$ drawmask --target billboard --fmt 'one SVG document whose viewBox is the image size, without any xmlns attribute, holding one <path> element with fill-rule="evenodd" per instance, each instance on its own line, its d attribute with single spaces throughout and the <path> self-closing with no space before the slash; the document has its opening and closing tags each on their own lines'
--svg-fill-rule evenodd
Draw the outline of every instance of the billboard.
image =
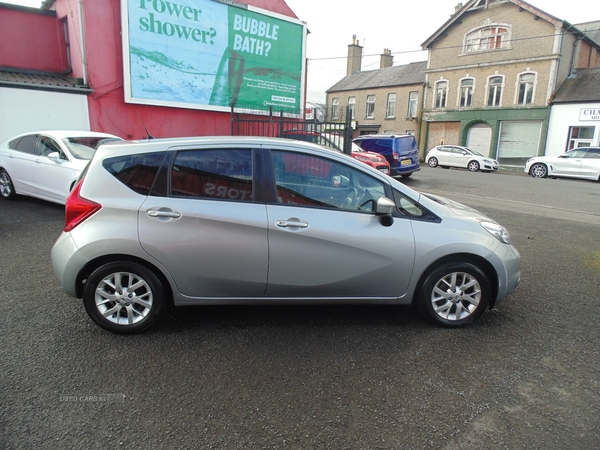
<svg viewBox="0 0 600 450">
<path fill-rule="evenodd" d="M 233 105 L 236 112 L 252 112 L 281 111 L 290 116 L 300 115 L 304 97 L 305 25 L 298 20 L 257 8 L 227 0 L 122 0 L 125 102 L 132 103 L 221 111 L 229 111 Z"/>
</svg>

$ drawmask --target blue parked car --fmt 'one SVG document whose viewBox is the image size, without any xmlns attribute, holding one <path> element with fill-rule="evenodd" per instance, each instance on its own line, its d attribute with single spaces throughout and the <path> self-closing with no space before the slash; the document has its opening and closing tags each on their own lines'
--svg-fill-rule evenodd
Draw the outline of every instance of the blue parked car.
<svg viewBox="0 0 600 450">
<path fill-rule="evenodd" d="M 385 157 L 390 165 L 392 177 L 409 177 L 415 172 L 421 170 L 418 155 L 418 148 L 416 140 L 414 136 L 409 134 L 404 135 L 382 134 L 376 134 L 372 135 L 364 135 L 354 139 L 353 142 L 360 146 L 363 150 L 378 153 Z"/>
</svg>

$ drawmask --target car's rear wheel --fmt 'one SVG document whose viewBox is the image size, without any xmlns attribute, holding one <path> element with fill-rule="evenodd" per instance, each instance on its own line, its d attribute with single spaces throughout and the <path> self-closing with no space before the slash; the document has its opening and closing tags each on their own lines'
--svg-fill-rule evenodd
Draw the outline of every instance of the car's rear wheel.
<svg viewBox="0 0 600 450">
<path fill-rule="evenodd" d="M 542 163 L 536 163 L 531 166 L 529 174 L 533 177 L 538 178 L 543 178 L 547 177 L 548 173 L 548 170 L 546 165 Z"/>
<path fill-rule="evenodd" d="M 431 157 L 428 162 L 428 165 L 433 168 L 434 168 L 438 166 L 438 162 L 437 158 L 433 157 Z"/>
<path fill-rule="evenodd" d="M 9 175 L 5 169 L 0 169 L 0 194 L 3 198 L 8 199 L 13 199 L 17 196 L 11 179 Z"/>
<path fill-rule="evenodd" d="M 458 327 L 472 322 L 482 314 L 489 305 L 491 297 L 491 289 L 489 281 L 484 272 L 472 263 L 464 262 L 451 262 L 443 265 L 433 271 L 426 279 L 422 286 L 418 306 L 421 313 L 439 325 L 447 327 Z"/>
<path fill-rule="evenodd" d="M 476 161 L 470 161 L 468 165 L 468 170 L 473 172 L 477 172 L 480 168 L 480 166 L 478 162 Z"/>
<path fill-rule="evenodd" d="M 156 322 L 166 306 L 166 302 L 164 290 L 158 278 L 148 269 L 138 264 L 129 262 L 112 262 L 104 265 L 95 270 L 89 277 L 84 288 L 83 300 L 86 311 L 95 323 L 106 330 L 120 334 L 134 334 L 145 330 Z"/>
</svg>

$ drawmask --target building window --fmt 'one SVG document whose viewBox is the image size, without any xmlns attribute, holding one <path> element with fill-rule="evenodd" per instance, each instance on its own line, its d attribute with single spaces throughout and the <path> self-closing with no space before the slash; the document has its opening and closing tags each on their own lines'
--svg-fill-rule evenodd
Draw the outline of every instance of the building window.
<svg viewBox="0 0 600 450">
<path fill-rule="evenodd" d="M 569 127 L 569 138 L 567 150 L 582 147 L 587 147 L 592 146 L 595 129 L 593 126 L 589 127 L 581 127 L 578 126 L 574 127 Z"/>
<path fill-rule="evenodd" d="M 417 116 L 418 102 L 418 98 L 419 92 L 417 91 L 411 91 L 409 94 L 409 100 L 408 107 L 407 118 L 416 118 Z"/>
<path fill-rule="evenodd" d="M 395 116 L 395 111 L 396 95 L 395 93 L 391 93 L 389 94 L 388 94 L 386 110 L 386 118 L 394 118 Z"/>
<path fill-rule="evenodd" d="M 367 96 L 366 107 L 366 118 L 374 118 L 375 116 L 375 95 L 369 95 Z"/>
<path fill-rule="evenodd" d="M 470 78 L 461 80 L 460 88 L 460 102 L 459 107 L 471 107 L 473 99 L 474 79 Z"/>
<path fill-rule="evenodd" d="M 469 53 L 481 51 L 487 51 L 505 48 L 508 48 L 509 40 L 509 28 L 506 26 L 488 26 L 468 33 L 465 37 L 464 53 Z"/>
<path fill-rule="evenodd" d="M 488 97 L 487 106 L 501 106 L 501 98 L 503 82 L 503 76 L 494 76 L 489 78 Z"/>
<path fill-rule="evenodd" d="M 435 101 L 434 108 L 442 108 L 446 107 L 448 87 L 448 81 L 438 81 L 435 86 Z"/>
<path fill-rule="evenodd" d="M 348 104 L 350 111 L 350 116 L 352 120 L 355 120 L 355 111 L 356 101 L 356 97 L 353 96 L 348 98 Z"/>
<path fill-rule="evenodd" d="M 527 73 L 520 75 L 519 80 L 518 103 L 520 105 L 525 105 L 533 103 L 533 98 L 535 77 L 535 73 Z"/>
<path fill-rule="evenodd" d="M 332 119 L 334 120 L 338 120 L 339 118 L 339 109 L 340 111 L 339 104 L 339 98 L 332 98 L 332 111 L 331 109 Z"/>
</svg>

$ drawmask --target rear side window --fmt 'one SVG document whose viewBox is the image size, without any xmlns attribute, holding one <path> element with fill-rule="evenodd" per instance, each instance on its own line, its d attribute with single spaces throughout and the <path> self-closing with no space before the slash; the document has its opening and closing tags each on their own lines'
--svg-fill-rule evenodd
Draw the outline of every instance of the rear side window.
<svg viewBox="0 0 600 450">
<path fill-rule="evenodd" d="M 386 153 L 391 152 L 392 144 L 392 139 L 366 139 L 357 141 L 360 147 L 367 151 L 370 151 L 378 153 Z"/>
<path fill-rule="evenodd" d="M 395 139 L 398 153 L 402 155 L 413 152 L 418 150 L 417 147 L 416 140 L 414 136 L 407 136 L 401 138 Z"/>
<path fill-rule="evenodd" d="M 38 135 L 28 135 L 23 137 L 15 139 L 9 142 L 9 148 L 25 153 L 33 154 L 36 146 Z"/>
<path fill-rule="evenodd" d="M 179 151 L 175 157 L 171 172 L 171 195 L 177 196 L 239 201 L 253 201 L 253 194 L 252 149 L 208 149 L 206 150 L 199 150 Z"/>
<path fill-rule="evenodd" d="M 108 158 L 103 161 L 103 167 L 116 178 L 128 187 L 137 193 L 144 195 L 148 195 L 164 157 L 165 152 L 154 153 L 130 155 Z"/>
</svg>

